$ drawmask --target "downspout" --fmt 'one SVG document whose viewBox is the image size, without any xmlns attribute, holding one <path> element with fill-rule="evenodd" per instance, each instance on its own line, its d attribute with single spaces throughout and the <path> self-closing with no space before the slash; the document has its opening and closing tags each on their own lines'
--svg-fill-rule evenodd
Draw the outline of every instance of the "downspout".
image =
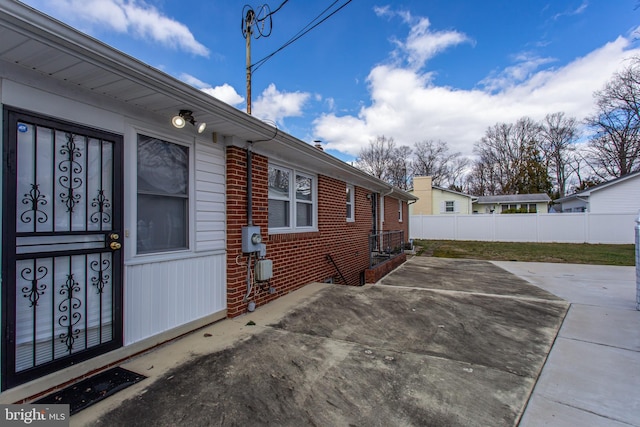
<svg viewBox="0 0 640 427">
<path fill-rule="evenodd" d="M 247 196 L 247 225 L 251 226 L 253 225 L 252 210 L 252 151 L 251 153 L 252 142 L 248 140 L 246 165 L 247 169 L 247 186 L 246 190 Z M 249 254 L 247 260 L 247 275 L 246 279 L 247 285 L 247 291 L 243 301 L 247 301 L 252 292 L 251 269 L 251 254 Z M 249 305 L 248 309 L 251 313 L 255 308 L 255 302 L 253 308 Z M 254 302 L 252 300 L 249 304 Z"/>
<path fill-rule="evenodd" d="M 247 221 L 247 225 L 251 226 L 253 225 L 252 210 L 252 154 L 251 149 L 252 145 L 252 141 L 248 141 L 247 154 L 247 162 L 246 160 L 247 168 Z"/>
</svg>

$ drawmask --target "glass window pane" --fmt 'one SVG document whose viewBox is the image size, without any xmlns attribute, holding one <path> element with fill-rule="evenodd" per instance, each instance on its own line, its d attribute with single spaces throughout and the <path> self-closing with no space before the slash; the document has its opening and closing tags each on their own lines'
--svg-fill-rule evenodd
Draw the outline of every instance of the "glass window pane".
<svg viewBox="0 0 640 427">
<path fill-rule="evenodd" d="M 455 201 L 446 201 L 446 212 L 453 212 L 455 207 L 454 202 Z"/>
<path fill-rule="evenodd" d="M 189 148 L 155 138 L 138 134 L 137 160 L 137 253 L 159 252 L 171 250 L 188 249 L 188 229 L 189 155 Z"/>
<path fill-rule="evenodd" d="M 289 198 L 289 172 L 278 168 L 269 167 L 268 181 L 269 189 L 269 198 Z"/>
<path fill-rule="evenodd" d="M 296 200 L 303 200 L 312 201 L 312 182 L 311 178 L 298 175 L 296 175 Z"/>
<path fill-rule="evenodd" d="M 277 228 L 288 227 L 290 226 L 289 213 L 289 202 L 282 200 L 275 200 L 269 199 L 268 204 L 268 226 L 271 228 Z"/>
<path fill-rule="evenodd" d="M 313 205 L 308 203 L 302 203 L 298 202 L 296 205 L 296 227 L 309 227 L 313 225 Z"/>
<path fill-rule="evenodd" d="M 178 195 L 188 195 L 188 166 L 189 162 L 188 147 L 178 145 L 143 135 L 138 135 L 138 141 L 137 178 L 138 192 Z"/>
<path fill-rule="evenodd" d="M 187 199 L 179 197 L 167 197 L 151 195 L 139 194 L 137 208 L 138 217 L 137 226 L 137 247 L 138 253 L 145 253 L 188 248 L 187 231 Z"/>
<path fill-rule="evenodd" d="M 353 187 L 348 185 L 346 188 L 346 195 L 347 199 L 346 204 L 346 216 L 347 220 L 353 220 L 354 218 L 353 210 L 354 198 L 354 192 Z"/>
</svg>

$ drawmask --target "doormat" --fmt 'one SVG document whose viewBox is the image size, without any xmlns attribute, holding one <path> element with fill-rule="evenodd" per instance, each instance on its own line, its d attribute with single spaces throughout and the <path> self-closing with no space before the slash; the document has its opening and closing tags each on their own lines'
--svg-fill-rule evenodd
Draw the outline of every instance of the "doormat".
<svg viewBox="0 0 640 427">
<path fill-rule="evenodd" d="M 66 388 L 42 398 L 32 403 L 37 404 L 70 404 L 70 416 L 146 378 L 145 376 L 127 370 L 120 367 L 115 367 L 71 385 Z"/>
</svg>

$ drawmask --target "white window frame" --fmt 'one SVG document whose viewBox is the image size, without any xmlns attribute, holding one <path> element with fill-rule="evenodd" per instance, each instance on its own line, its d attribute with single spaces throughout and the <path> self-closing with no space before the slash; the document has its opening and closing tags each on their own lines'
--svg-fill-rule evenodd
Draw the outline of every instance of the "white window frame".
<svg viewBox="0 0 640 427">
<path fill-rule="evenodd" d="M 456 206 L 455 200 L 447 200 L 445 201 L 444 212 L 447 213 L 455 213 L 456 209 L 455 210 Z M 449 205 L 450 203 L 450 208 L 452 209 L 449 209 Z"/>
<path fill-rule="evenodd" d="M 287 227 L 269 227 L 269 234 L 276 234 L 310 232 L 318 231 L 317 220 L 318 198 L 317 183 L 318 179 L 316 175 L 279 164 L 269 162 L 268 169 L 276 168 L 289 173 L 290 178 L 288 199 L 286 199 L 289 203 L 289 211 L 290 225 Z M 296 180 L 298 176 L 311 179 L 311 189 L 312 193 L 310 201 L 300 200 L 296 200 Z M 311 226 L 297 226 L 297 203 L 312 204 L 312 222 Z M 276 200 L 285 200 L 283 197 Z"/>
<path fill-rule="evenodd" d="M 189 153 L 188 168 L 188 180 L 186 225 L 187 247 L 153 252 L 137 253 L 137 226 L 138 218 L 137 205 L 138 191 L 137 184 L 132 185 L 128 198 L 131 204 L 130 216 L 125 212 L 125 223 L 130 224 L 125 230 L 125 237 L 131 236 L 131 244 L 127 244 L 127 258 L 135 264 L 135 258 L 145 262 L 154 261 L 161 261 L 167 259 L 176 259 L 176 256 L 189 256 L 193 251 L 195 239 L 194 233 L 195 225 L 195 144 L 177 139 L 167 135 L 161 135 L 150 129 L 136 126 L 130 129 L 129 134 L 136 143 L 130 145 L 130 162 L 125 158 L 125 168 L 128 164 L 132 173 L 130 179 L 137 183 L 137 168 L 138 158 L 137 154 L 138 140 L 138 135 L 156 138 L 163 141 L 187 148 Z M 127 181 L 125 169 L 125 182 Z"/>
<path fill-rule="evenodd" d="M 355 222 L 355 189 L 353 185 L 347 184 L 346 187 L 347 194 L 347 198 L 346 205 L 347 209 L 346 222 Z M 349 209 L 350 206 L 350 211 Z"/>
<path fill-rule="evenodd" d="M 402 200 L 398 199 L 398 220 L 399 222 L 403 222 L 403 204 Z"/>
</svg>

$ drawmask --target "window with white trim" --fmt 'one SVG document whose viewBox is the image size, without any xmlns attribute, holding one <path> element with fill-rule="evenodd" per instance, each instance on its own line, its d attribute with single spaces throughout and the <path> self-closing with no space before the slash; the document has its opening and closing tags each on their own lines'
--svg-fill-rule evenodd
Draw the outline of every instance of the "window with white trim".
<svg viewBox="0 0 640 427">
<path fill-rule="evenodd" d="M 445 201 L 445 212 L 450 213 L 454 213 L 455 211 L 455 201 Z"/>
<path fill-rule="evenodd" d="M 354 204 L 354 189 L 353 185 L 346 185 L 346 219 L 349 223 L 355 221 Z"/>
<path fill-rule="evenodd" d="M 402 208 L 403 204 L 402 200 L 398 200 L 398 220 L 399 222 L 403 222 L 403 210 Z"/>
<path fill-rule="evenodd" d="M 137 247 L 137 253 L 154 253 L 188 249 L 189 222 L 188 218 L 189 192 L 189 148 L 152 137 L 139 134 L 137 148 L 137 219 L 136 223 Z"/>
<path fill-rule="evenodd" d="M 296 170 L 270 164 L 268 174 L 268 223 L 270 232 L 307 231 L 316 229 L 316 213 L 317 209 L 316 186 L 316 177 Z"/>
</svg>

